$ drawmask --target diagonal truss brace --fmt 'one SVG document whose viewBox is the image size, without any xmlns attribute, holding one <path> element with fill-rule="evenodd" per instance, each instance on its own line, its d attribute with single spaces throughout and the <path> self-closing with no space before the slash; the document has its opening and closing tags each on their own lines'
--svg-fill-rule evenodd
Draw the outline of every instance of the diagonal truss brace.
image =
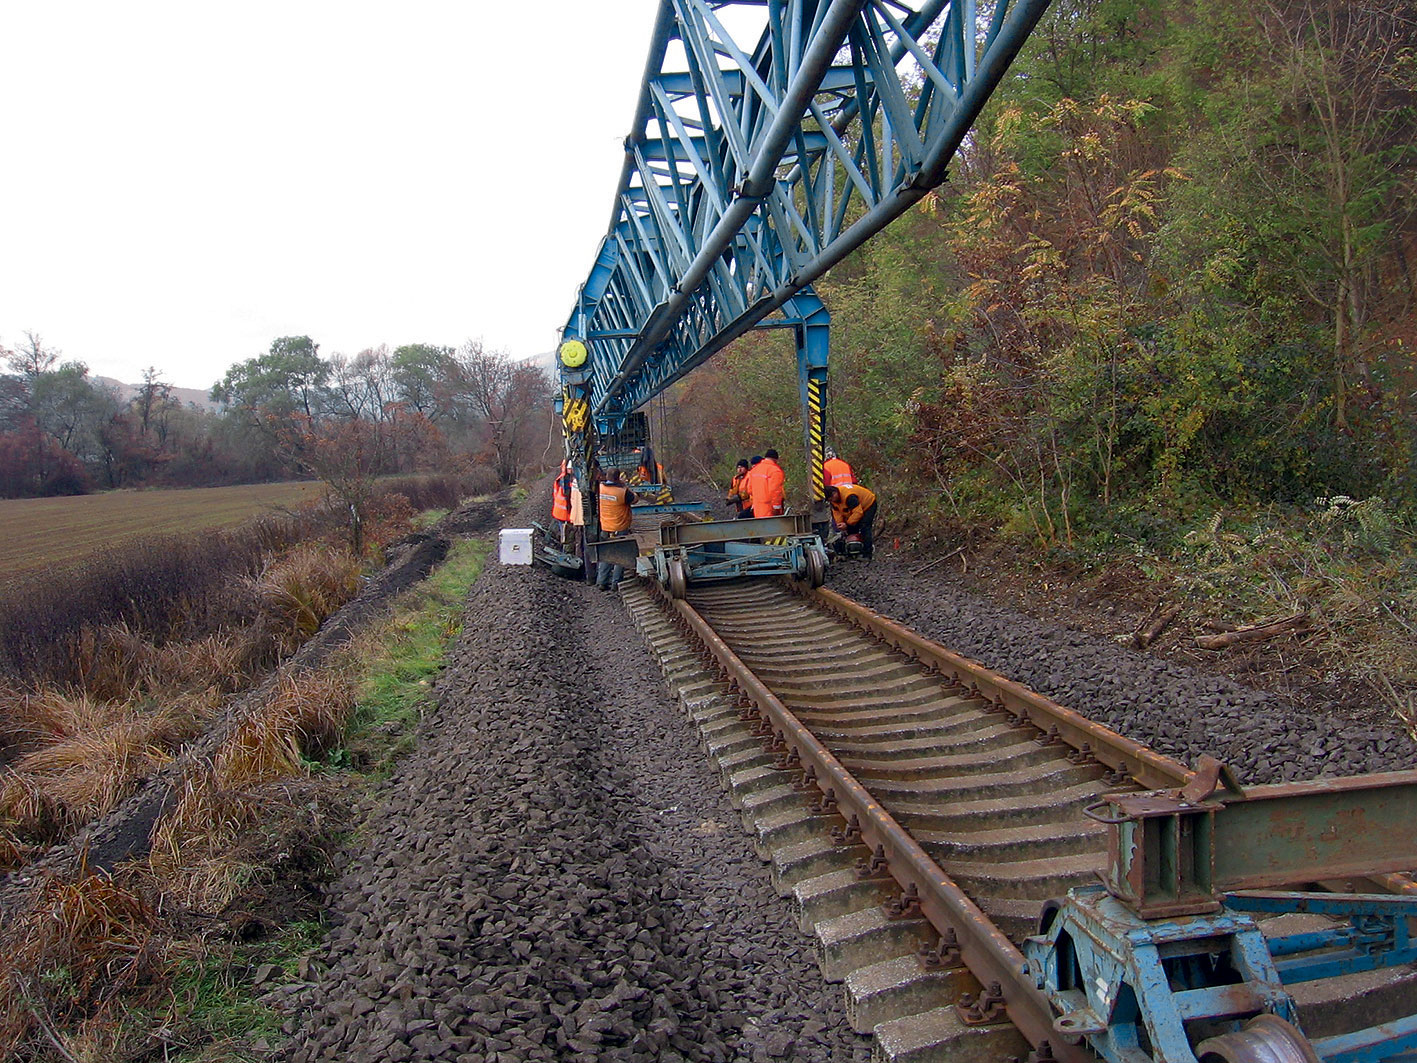
<svg viewBox="0 0 1417 1063">
<path fill-rule="evenodd" d="M 795 326 L 784 305 L 835 264 L 944 180 L 947 165 L 1047 5 L 1045 0 L 662 0 L 607 233 L 563 332 L 587 344 L 590 403 L 598 419 L 612 425 L 751 328 Z"/>
</svg>

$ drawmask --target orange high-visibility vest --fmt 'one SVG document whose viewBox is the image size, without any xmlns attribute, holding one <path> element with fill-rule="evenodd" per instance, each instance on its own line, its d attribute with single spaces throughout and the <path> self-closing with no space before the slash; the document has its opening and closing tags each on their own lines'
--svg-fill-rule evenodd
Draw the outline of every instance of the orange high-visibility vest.
<svg viewBox="0 0 1417 1063">
<path fill-rule="evenodd" d="M 745 484 L 747 474 L 743 473 L 734 476 L 729 490 L 726 497 L 729 502 L 738 504 L 739 508 L 744 508 L 748 502 L 747 491 Z"/>
<path fill-rule="evenodd" d="M 875 494 L 861 485 L 852 485 L 839 489 L 838 499 L 832 505 L 833 516 L 837 524 L 844 526 L 855 525 L 861 521 L 867 509 L 877 501 Z M 857 499 L 854 506 L 849 501 L 850 497 Z"/>
<path fill-rule="evenodd" d="M 609 533 L 629 531 L 632 521 L 632 512 L 628 499 L 628 490 L 625 486 L 602 483 L 598 495 L 600 524 L 602 532 Z"/>
<path fill-rule="evenodd" d="M 823 465 L 824 487 L 836 486 L 841 487 L 851 485 L 855 483 L 853 471 L 848 463 L 838 457 L 826 460 Z"/>
<path fill-rule="evenodd" d="M 564 521 L 571 520 L 571 485 L 572 475 L 563 462 L 562 471 L 553 484 L 553 493 L 551 515 L 553 520 Z"/>
</svg>

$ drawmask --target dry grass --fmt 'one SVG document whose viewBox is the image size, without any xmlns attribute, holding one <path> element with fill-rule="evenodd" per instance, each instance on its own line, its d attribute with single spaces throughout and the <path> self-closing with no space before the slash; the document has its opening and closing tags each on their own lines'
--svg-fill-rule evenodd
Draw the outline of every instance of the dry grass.
<svg viewBox="0 0 1417 1063">
<path fill-rule="evenodd" d="M 91 697 L 114 700 L 169 696 L 211 689 L 227 694 L 244 686 L 252 676 L 275 661 L 278 649 L 275 634 L 259 618 L 251 624 L 223 629 L 198 639 L 158 644 L 124 623 L 82 628 L 73 639 L 71 655 L 77 685 Z"/>
<path fill-rule="evenodd" d="M 35 847 L 24 843 L 8 830 L 0 830 L 0 874 L 23 866 L 35 855 Z"/>
<path fill-rule="evenodd" d="M 213 926 L 228 934 L 227 913 L 245 911 L 274 878 L 326 873 L 325 837 L 333 824 L 343 824 L 341 785 L 312 762 L 340 743 L 354 706 L 354 691 L 343 677 L 326 672 L 285 676 L 207 761 L 186 772 L 173 811 L 159 822 L 148 859 L 123 868 L 121 880 L 89 874 L 45 886 L 35 907 L 0 932 L 0 947 L 10 948 L 8 969 L 0 977 L 0 1058 L 113 1059 L 151 1053 L 157 1043 L 144 1016 L 170 1010 L 173 960 L 202 954 Z M 199 574 L 192 551 L 168 556 L 151 542 L 125 567 L 143 579 L 101 579 L 69 609 L 41 615 L 12 599 L 22 654 L 0 652 L 10 662 L 35 659 L 34 649 L 51 645 L 69 671 L 48 683 L 29 673 L 0 689 L 0 802 L 0 870 L 20 866 L 79 826 L 111 809 L 208 726 L 223 694 L 240 688 L 303 642 L 360 589 L 360 563 L 345 550 L 317 544 L 289 549 L 276 528 L 258 576 L 217 558 Z M 129 588 L 185 594 L 173 612 L 148 620 L 146 598 Z M 379 513 L 391 532 L 406 524 L 407 507 L 399 497 Z M 219 615 L 227 622 L 213 631 L 208 622 Z M 183 931 L 164 921 L 181 917 Z"/>
<path fill-rule="evenodd" d="M 355 704 L 352 684 L 338 675 L 311 672 L 282 678 L 269 699 L 230 735 L 209 762 L 191 771 L 184 781 L 181 800 L 154 834 L 151 866 L 165 890 L 193 906 L 219 910 L 237 894 L 262 857 L 258 827 L 282 819 L 291 805 L 289 790 L 302 784 L 306 776 L 304 759 L 318 756 L 338 741 Z"/>
<path fill-rule="evenodd" d="M 101 1013 L 118 993 L 130 994 L 160 984 L 171 962 L 171 935 L 150 899 L 143 893 L 106 874 L 91 873 L 85 868 L 72 880 L 53 879 L 42 887 L 33 907 L 7 927 L 0 942 L 9 963 L 9 976 L 0 981 L 0 1057 L 21 1058 L 24 1046 L 45 1038 L 58 1048 L 62 1046 L 54 1030 L 77 1018 Z"/>
<path fill-rule="evenodd" d="M 270 621 L 286 653 L 301 644 L 314 634 L 324 620 L 359 591 L 360 561 L 347 550 L 320 543 L 307 543 L 299 545 L 268 565 L 251 584 L 259 600 L 261 615 Z"/>
<path fill-rule="evenodd" d="M 0 700 L 0 743 L 26 749 L 98 730 L 126 714 L 126 707 L 81 694 L 71 696 L 52 688 L 43 688 L 32 694 L 10 689 Z"/>
<path fill-rule="evenodd" d="M 71 658 L 78 689 L 66 691 L 48 685 L 28 694 L 10 686 L 0 690 L 0 746 L 10 754 L 10 764 L 0 772 L 0 826 L 16 844 L 0 853 L 7 867 L 34 847 L 56 843 L 81 826 L 113 809 L 208 725 L 221 695 L 244 686 L 254 675 L 303 643 L 359 589 L 360 564 L 348 551 L 313 542 L 282 553 L 245 590 L 260 610 L 251 622 L 188 641 L 159 644 L 125 622 L 82 627 L 74 637 Z M 270 701 L 233 735 L 217 756 L 218 787 L 224 791 L 246 788 L 298 773 L 302 754 L 317 755 L 339 738 L 351 697 L 342 684 L 325 678 L 282 679 Z"/>
<path fill-rule="evenodd" d="M 164 705 L 96 702 L 85 697 L 69 698 L 50 690 L 24 702 L 32 711 L 26 729 L 25 749 L 0 776 L 0 825 L 22 841 L 51 844 L 69 832 L 116 807 L 141 781 L 168 762 L 183 743 L 203 730 L 214 709 L 214 698 L 185 697 Z"/>
<path fill-rule="evenodd" d="M 157 646 L 194 640 L 249 622 L 257 616 L 257 603 L 247 580 L 258 575 L 271 558 L 294 545 L 335 533 L 340 526 L 341 512 L 317 505 L 295 513 L 263 515 L 234 528 L 210 533 L 133 538 L 66 564 L 52 566 L 0 585 L 0 672 L 16 683 L 82 685 L 83 630 L 125 625 L 132 634 Z"/>
</svg>

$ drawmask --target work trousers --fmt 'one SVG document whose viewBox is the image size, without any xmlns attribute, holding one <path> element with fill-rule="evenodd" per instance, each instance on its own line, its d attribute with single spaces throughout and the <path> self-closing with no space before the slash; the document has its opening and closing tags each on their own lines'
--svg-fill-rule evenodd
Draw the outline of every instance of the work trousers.
<svg viewBox="0 0 1417 1063">
<path fill-rule="evenodd" d="M 598 561 L 596 569 L 596 585 L 601 588 L 613 590 L 617 589 L 625 571 L 625 566 L 620 565 L 605 561 Z M 609 534 L 608 538 L 614 539 L 626 537 L 627 532 L 616 532 Z"/>
<path fill-rule="evenodd" d="M 860 521 L 854 525 L 846 525 L 847 534 L 855 534 L 860 536 L 862 545 L 862 557 L 871 558 L 873 550 L 873 539 L 872 528 L 877 513 L 878 503 L 873 502 L 865 511 Z"/>
</svg>

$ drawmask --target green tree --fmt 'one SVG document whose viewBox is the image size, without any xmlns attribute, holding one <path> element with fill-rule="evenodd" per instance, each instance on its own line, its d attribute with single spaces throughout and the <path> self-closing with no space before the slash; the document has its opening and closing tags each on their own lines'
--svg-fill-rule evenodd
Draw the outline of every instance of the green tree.
<svg viewBox="0 0 1417 1063">
<path fill-rule="evenodd" d="M 298 412 L 309 419 L 322 414 L 327 394 L 325 386 L 330 374 L 330 365 L 318 357 L 318 346 L 307 336 L 277 337 L 267 353 L 232 366 L 211 391 L 211 399 L 251 415 L 259 412 L 261 418 Z"/>
<path fill-rule="evenodd" d="M 435 421 L 448 413 L 446 399 L 446 384 L 453 369 L 454 348 L 419 343 L 400 346 L 394 349 L 392 357 L 392 375 L 398 400 L 430 420 Z"/>
</svg>

